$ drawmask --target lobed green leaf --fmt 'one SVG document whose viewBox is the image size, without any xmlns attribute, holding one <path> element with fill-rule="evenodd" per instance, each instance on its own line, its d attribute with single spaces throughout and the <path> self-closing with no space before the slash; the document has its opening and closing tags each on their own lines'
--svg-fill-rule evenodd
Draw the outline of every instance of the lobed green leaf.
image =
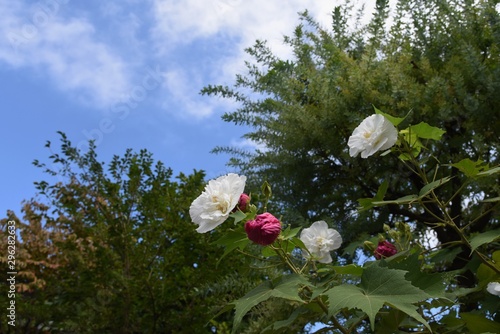
<svg viewBox="0 0 500 334">
<path fill-rule="evenodd" d="M 228 216 L 234 219 L 234 224 L 235 224 L 244 220 L 247 218 L 247 215 L 243 212 L 239 210 L 238 210 L 233 213 L 232 213 Z"/>
<path fill-rule="evenodd" d="M 246 234 L 242 228 L 235 230 L 230 230 L 223 236 L 214 242 L 213 243 L 217 245 L 224 246 L 225 250 L 222 256 L 218 259 L 217 266 L 223 258 L 232 251 L 237 248 L 243 250 L 250 242 Z"/>
<path fill-rule="evenodd" d="M 361 211 L 368 210 L 374 207 L 374 202 L 378 202 L 382 201 L 387 191 L 389 183 L 386 179 L 379 187 L 376 194 L 373 198 L 362 198 L 358 199 L 358 204 L 359 202 L 360 206 L 359 210 Z"/>
<path fill-rule="evenodd" d="M 410 204 L 418 200 L 419 196 L 418 196 L 414 194 L 410 195 L 404 196 L 394 200 L 380 201 L 374 201 L 372 204 L 375 206 L 381 206 L 391 204 L 400 204 L 398 205 L 405 204 Z"/>
<path fill-rule="evenodd" d="M 473 313 L 460 313 L 460 317 L 464 320 L 467 328 L 471 334 L 500 333 L 500 323 L 490 320 L 486 318 L 482 315 Z"/>
<path fill-rule="evenodd" d="M 452 179 L 452 177 L 446 177 L 439 179 L 429 183 L 422 188 L 419 193 L 419 198 L 423 198 L 433 190 L 437 188 L 446 183 Z"/>
<path fill-rule="evenodd" d="M 471 247 L 471 251 L 473 251 L 484 244 L 492 242 L 499 238 L 500 238 L 500 229 L 495 229 L 497 230 L 492 230 L 478 234 L 471 238 L 470 243 Z"/>
<path fill-rule="evenodd" d="M 477 176 L 489 176 L 500 172 L 500 167 L 496 167 L 491 169 L 483 171 L 477 174 Z"/>
<path fill-rule="evenodd" d="M 453 164 L 450 165 L 458 169 L 468 177 L 474 177 L 476 176 L 487 167 L 485 165 L 484 167 L 484 162 L 480 160 L 476 161 L 475 162 L 468 158 L 467 158 Z"/>
<path fill-rule="evenodd" d="M 423 324 L 430 329 L 428 324 L 424 318 L 417 312 L 417 307 L 412 304 L 425 300 L 431 297 L 425 292 L 411 284 L 412 283 L 404 278 L 407 271 L 391 269 L 374 264 L 364 269 L 359 286 L 349 285 L 345 284 L 337 286 L 325 292 L 329 300 L 329 315 L 334 315 L 340 310 L 344 308 L 352 309 L 356 308 L 361 310 L 367 314 L 369 318 L 372 330 L 374 329 L 376 316 L 379 311 L 384 305 L 388 305 L 402 311 Z"/>
<path fill-rule="evenodd" d="M 409 128 L 411 133 L 412 133 L 416 134 L 419 138 L 426 139 L 440 140 L 442 136 L 442 135 L 447 132 L 441 129 L 430 125 L 424 122 L 418 123 L 420 124 L 410 126 Z"/>
<path fill-rule="evenodd" d="M 273 281 L 266 281 L 264 282 L 256 288 L 247 293 L 246 295 L 232 303 L 235 307 L 235 315 L 232 333 L 235 333 L 239 326 L 245 314 L 249 312 L 256 305 L 272 297 L 276 297 L 303 303 L 304 302 L 299 295 L 299 288 L 303 286 L 312 286 L 303 276 L 293 274 L 291 275 L 286 275 Z"/>
<path fill-rule="evenodd" d="M 406 117 L 402 118 L 395 117 L 383 112 L 374 106 L 373 107 L 374 109 L 376 114 L 379 114 L 383 116 L 389 120 L 394 126 L 398 126 Z"/>
</svg>

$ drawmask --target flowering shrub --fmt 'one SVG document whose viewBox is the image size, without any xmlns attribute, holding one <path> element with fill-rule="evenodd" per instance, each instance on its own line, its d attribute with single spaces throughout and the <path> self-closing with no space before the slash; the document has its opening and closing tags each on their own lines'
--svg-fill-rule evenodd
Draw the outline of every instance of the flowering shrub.
<svg viewBox="0 0 500 334">
<path fill-rule="evenodd" d="M 348 139 L 349 155 L 353 157 L 367 158 L 383 150 L 383 159 L 390 152 L 425 185 L 416 193 L 393 199 L 384 200 L 389 184 L 387 180 L 383 182 L 374 197 L 358 199 L 360 212 L 387 205 L 408 206 L 427 213 L 437 220 L 434 226 L 453 230 L 461 236 L 460 246 L 471 252 L 479 263 L 477 288 L 459 290 L 452 274 L 429 271 L 437 264 L 435 257 L 443 256 L 438 246 L 423 246 L 418 238 L 414 238 L 410 224 L 397 221 L 393 227 L 384 224 L 384 230 L 394 244 L 380 237 L 377 247 L 367 239 L 363 244 L 377 260 L 357 264 L 339 265 L 331 255 L 342 246 L 342 233 L 330 227 L 325 221 L 318 221 L 303 229 L 299 227 L 293 228 L 267 211 L 267 204 L 272 194 L 270 186 L 266 181 L 262 187 L 264 202 L 261 214 L 244 190 L 246 177 L 230 174 L 209 182 L 205 190 L 191 205 L 190 214 L 200 233 L 208 232 L 228 219 L 232 220 L 234 227 L 215 243 L 227 248 L 223 256 L 236 249 L 245 254 L 243 250 L 253 244 L 263 246 L 261 256 L 254 256 L 260 261 L 279 260 L 284 267 L 279 278 L 270 278 L 241 298 L 231 303 L 229 309 L 234 308 L 233 333 L 237 331 L 245 315 L 256 305 L 272 297 L 288 301 L 297 309 L 289 318 L 272 324 L 268 330 L 282 330 L 300 315 L 308 318 L 310 322 L 323 321 L 327 329 L 343 333 L 359 333 L 377 329 L 377 333 L 412 332 L 439 333 L 448 321 L 453 321 L 458 333 L 500 332 L 500 325 L 492 320 L 498 312 L 498 300 L 492 300 L 500 295 L 500 251 L 483 252 L 500 237 L 500 229 L 472 235 L 467 229 L 459 228 L 446 209 L 451 199 L 440 199 L 438 189 L 451 180 L 451 176 L 437 177 L 437 171 L 431 180 L 424 167 L 427 160 L 432 158 L 432 152 L 423 143 L 434 140 L 440 140 L 445 131 L 422 122 L 397 130 L 405 119 L 390 116 L 375 108 L 376 113 L 363 120 Z M 495 176 L 500 172 L 500 167 L 485 166 L 479 161 L 464 160 L 446 165 L 465 175 L 469 183 Z M 460 297 L 470 293 L 480 294 L 482 298 L 491 300 L 483 305 L 485 316 L 464 312 L 456 319 L 456 304 Z M 500 197 L 488 198 L 483 202 L 500 204 Z M 434 314 L 439 309 L 447 310 L 438 316 Z"/>
</svg>

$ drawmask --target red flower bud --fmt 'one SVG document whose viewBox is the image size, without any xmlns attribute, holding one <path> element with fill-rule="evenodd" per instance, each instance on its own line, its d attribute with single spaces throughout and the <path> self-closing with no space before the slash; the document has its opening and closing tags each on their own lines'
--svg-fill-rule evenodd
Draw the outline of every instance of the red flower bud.
<svg viewBox="0 0 500 334">
<path fill-rule="evenodd" d="M 266 246 L 272 244 L 276 240 L 279 235 L 281 231 L 281 224 L 279 220 L 271 214 L 267 212 L 256 216 L 254 220 L 248 221 L 245 225 L 245 230 L 249 239 L 254 242 L 261 245 Z"/>
<path fill-rule="evenodd" d="M 246 211 L 250 202 L 250 196 L 244 193 L 243 192 L 240 196 L 238 203 L 237 208 L 243 212 L 247 212 Z"/>
<path fill-rule="evenodd" d="M 376 259 L 386 258 L 394 255 L 398 252 L 396 248 L 393 244 L 389 242 L 384 240 L 379 242 L 377 247 L 374 252 L 374 255 Z"/>
</svg>

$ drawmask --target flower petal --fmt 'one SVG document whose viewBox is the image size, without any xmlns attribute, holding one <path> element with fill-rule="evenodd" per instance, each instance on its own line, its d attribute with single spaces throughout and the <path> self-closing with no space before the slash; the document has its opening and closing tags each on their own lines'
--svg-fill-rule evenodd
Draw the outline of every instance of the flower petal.
<svg viewBox="0 0 500 334">
<path fill-rule="evenodd" d="M 328 228 L 328 224 L 324 221 L 316 221 L 308 228 L 303 229 L 300 236 L 300 240 L 303 242 L 313 259 L 321 263 L 328 263 L 332 262 L 330 251 L 334 250 L 339 248 L 342 242 L 342 239 L 338 231 Z M 309 258 L 309 255 L 305 256 Z"/>
<path fill-rule="evenodd" d="M 356 157 L 360 152 L 362 158 L 366 158 L 381 150 L 385 150 L 390 148 L 396 143 L 398 134 L 397 130 L 387 118 L 379 114 L 373 114 L 364 119 L 354 130 L 352 134 L 348 139 L 349 153 L 351 157 Z"/>
<path fill-rule="evenodd" d="M 245 187 L 246 177 L 231 173 L 209 181 L 201 195 L 192 202 L 189 211 L 193 223 L 198 224 L 197 232 L 204 233 L 212 230 L 225 221 L 231 212 L 236 206 Z"/>
</svg>

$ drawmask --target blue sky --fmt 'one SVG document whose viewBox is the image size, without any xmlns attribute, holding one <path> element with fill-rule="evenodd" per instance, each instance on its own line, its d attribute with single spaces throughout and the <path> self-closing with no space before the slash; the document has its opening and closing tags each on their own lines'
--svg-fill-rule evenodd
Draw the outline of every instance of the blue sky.
<svg viewBox="0 0 500 334">
<path fill-rule="evenodd" d="M 324 27 L 330 24 L 329 14 L 338 1 L 314 0 L 269 1 L 219 0 L 119 0 L 98 1 L 54 0 L 0 0 L 0 73 L 1 119 L 3 130 L 0 135 L 2 162 L 0 212 L 4 215 L 8 208 L 20 214 L 21 201 L 36 196 L 33 182 L 49 178 L 32 165 L 34 158 L 47 163 L 50 152 L 43 146 L 48 139 L 56 149 L 59 140 L 56 131 L 63 131 L 75 145 L 85 150 L 87 139 L 96 139 L 100 159 L 107 162 L 115 154 L 122 155 L 128 147 L 137 150 L 146 148 L 173 170 L 175 175 L 181 172 L 189 173 L 194 169 L 205 169 L 208 179 L 231 171 L 225 166 L 229 157 L 209 153 L 216 146 L 234 145 L 251 148 L 253 144 L 241 139 L 246 129 L 222 121 L 220 117 L 226 111 L 234 110 L 237 106 L 233 102 L 199 95 L 200 89 L 208 84 L 232 85 L 236 73 L 244 73 L 245 48 L 251 46 L 256 39 L 265 39 L 277 54 L 283 57 L 289 56 L 289 51 L 282 43 L 283 35 L 290 35 L 299 22 L 297 13 L 307 9 Z"/>
</svg>

